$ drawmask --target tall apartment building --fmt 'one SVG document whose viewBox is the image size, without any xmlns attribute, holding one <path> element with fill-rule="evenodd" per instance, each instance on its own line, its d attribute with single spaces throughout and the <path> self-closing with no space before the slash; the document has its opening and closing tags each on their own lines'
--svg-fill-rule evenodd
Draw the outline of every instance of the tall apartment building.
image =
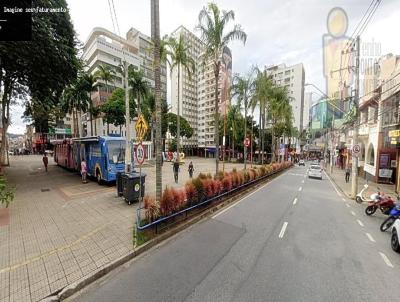
<svg viewBox="0 0 400 302">
<path fill-rule="evenodd" d="M 286 87 L 289 93 L 289 97 L 291 98 L 291 103 L 293 111 L 294 121 L 294 125 L 300 132 L 303 130 L 304 122 L 303 124 L 304 110 L 304 95 L 305 73 L 304 68 L 302 63 L 291 66 L 287 66 L 283 64 L 271 66 L 265 68 L 267 74 L 271 76 L 275 84 L 282 87 Z"/>
<path fill-rule="evenodd" d="M 126 38 L 121 37 L 103 28 L 97 27 L 92 30 L 84 45 L 82 59 L 87 63 L 87 72 L 94 74 L 100 65 L 107 65 L 116 70 L 125 60 L 135 68 L 142 70 L 145 78 L 148 82 L 150 87 L 154 89 L 154 76 L 152 46 L 151 38 L 136 29 L 132 28 L 126 33 Z M 103 85 L 99 87 L 98 91 L 92 94 L 92 99 L 96 107 L 103 104 L 111 94 L 113 89 L 118 87 L 123 88 L 123 75 L 116 72 L 114 80 L 106 85 L 112 88 L 107 88 Z M 89 114 L 82 115 L 82 123 L 86 129 L 86 135 L 102 135 L 106 134 L 106 128 L 101 117 L 95 119 L 97 133 L 90 134 Z M 165 64 L 161 65 L 161 85 L 162 97 L 166 99 L 167 85 L 167 73 Z M 120 129 L 109 124 L 110 133 L 114 134 L 119 134 Z M 123 125 L 121 134 L 124 136 L 127 133 Z M 97 80 L 101 83 L 106 84 L 101 80 Z"/>
<path fill-rule="evenodd" d="M 213 155 L 215 151 L 214 135 L 215 101 L 215 84 L 213 64 L 211 60 L 204 62 L 202 57 L 204 50 L 204 45 L 199 38 L 183 26 L 181 26 L 170 35 L 174 37 L 178 37 L 182 34 L 185 38 L 185 42 L 189 47 L 189 52 L 195 62 L 195 72 L 190 79 L 186 70 L 181 70 L 180 85 L 180 113 L 190 124 L 194 131 L 194 136 L 190 139 L 183 139 L 182 145 L 198 150 L 198 154 L 203 155 Z M 222 61 L 218 83 L 219 108 L 219 112 L 222 116 L 227 112 L 230 102 L 228 94 L 232 80 L 232 57 L 230 49 L 226 47 L 221 56 Z M 172 70 L 171 93 L 172 112 L 177 114 L 177 96 L 178 90 L 177 69 Z"/>
</svg>

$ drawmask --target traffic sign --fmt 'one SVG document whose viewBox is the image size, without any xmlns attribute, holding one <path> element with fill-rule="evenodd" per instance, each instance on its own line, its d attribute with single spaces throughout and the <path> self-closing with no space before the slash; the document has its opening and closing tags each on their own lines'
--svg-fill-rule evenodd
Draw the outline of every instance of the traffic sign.
<svg viewBox="0 0 400 302">
<path fill-rule="evenodd" d="M 353 144 L 352 151 L 355 156 L 358 156 L 361 150 L 361 146 L 359 144 L 355 144 L 354 146 Z"/>
<path fill-rule="evenodd" d="M 145 154 L 143 146 L 140 142 L 137 146 L 136 153 L 136 158 L 139 165 L 142 165 L 144 162 L 145 158 Z"/>
<path fill-rule="evenodd" d="M 246 137 L 244 140 L 244 145 L 245 147 L 249 147 L 250 145 L 250 139 Z"/>
<path fill-rule="evenodd" d="M 136 123 L 135 127 L 136 133 L 136 137 L 138 141 L 142 141 L 148 129 L 148 125 L 143 115 L 140 115 Z"/>
</svg>

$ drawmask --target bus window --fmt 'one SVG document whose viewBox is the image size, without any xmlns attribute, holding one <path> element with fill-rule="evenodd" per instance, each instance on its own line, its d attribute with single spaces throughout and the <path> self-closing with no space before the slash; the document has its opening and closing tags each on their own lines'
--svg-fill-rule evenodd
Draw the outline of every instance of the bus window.
<svg viewBox="0 0 400 302">
<path fill-rule="evenodd" d="M 123 141 L 109 141 L 107 142 L 108 148 L 108 153 L 109 163 L 111 164 L 124 163 L 125 159 L 125 142 Z"/>
</svg>

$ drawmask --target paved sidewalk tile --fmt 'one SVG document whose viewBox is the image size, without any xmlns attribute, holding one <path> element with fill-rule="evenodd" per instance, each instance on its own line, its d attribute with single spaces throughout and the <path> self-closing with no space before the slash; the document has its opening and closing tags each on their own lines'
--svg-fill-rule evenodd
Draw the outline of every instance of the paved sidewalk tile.
<svg viewBox="0 0 400 302">
<path fill-rule="evenodd" d="M 77 174 L 58 167 L 50 160 L 48 173 L 44 172 L 40 156 L 11 156 L 10 161 L 11 165 L 5 170 L 11 185 L 16 187 L 16 196 L 7 212 L 7 223 L 0 224 L 0 302 L 29 301 L 37 301 L 58 290 L 104 267 L 110 263 L 132 251 L 132 230 L 136 216 L 136 204 L 130 206 L 117 196 L 115 186 L 100 186 L 94 182 L 82 184 Z M 183 186 L 189 178 L 186 166 L 191 159 L 194 164 L 196 177 L 199 173 L 213 173 L 215 166 L 214 159 L 189 158 L 181 170 L 178 184 L 173 183 L 172 163 L 164 162 L 163 169 L 163 184 L 171 186 Z M 155 166 L 146 166 L 143 170 L 146 174 L 146 194 L 155 196 Z M 225 164 L 225 170 L 242 169 L 243 164 Z"/>
</svg>

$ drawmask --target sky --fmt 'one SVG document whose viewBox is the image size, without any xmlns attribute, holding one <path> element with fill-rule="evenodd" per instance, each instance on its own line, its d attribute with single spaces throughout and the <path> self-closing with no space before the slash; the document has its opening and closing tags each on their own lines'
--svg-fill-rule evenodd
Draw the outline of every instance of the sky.
<svg viewBox="0 0 400 302">
<path fill-rule="evenodd" d="M 254 65 L 261 67 L 283 63 L 290 65 L 300 63 L 304 64 L 306 83 L 312 83 L 325 92 L 325 80 L 323 75 L 322 38 L 327 32 L 327 16 L 330 10 L 335 7 L 342 7 L 348 16 L 349 24 L 346 35 L 350 36 L 370 4 L 371 0 L 344 0 L 340 1 L 324 0 L 219 0 L 215 1 L 221 9 L 235 11 L 235 23 L 240 23 L 248 36 L 246 44 L 235 42 L 231 44 L 233 60 L 233 72 L 244 74 Z M 380 5 L 361 37 L 362 41 L 379 43 L 381 55 L 389 53 L 400 55 L 400 41 L 396 32 L 400 26 L 400 7 L 397 0 L 382 0 Z M 108 0 L 67 0 L 73 24 L 78 37 L 82 42 L 86 40 L 94 27 L 103 27 L 114 32 Z M 194 29 L 198 22 L 198 13 L 209 1 L 191 0 L 160 0 L 160 22 L 161 36 L 170 33 L 182 25 L 198 34 Z M 150 36 L 150 0 L 139 1 L 129 0 L 113 0 L 118 22 L 120 35 L 124 36 L 129 29 L 133 27 Z M 21 117 L 23 112 L 22 106 L 14 106 L 12 114 L 12 124 L 9 129 L 9 133 L 24 133 L 25 127 Z M 305 90 L 315 92 L 315 97 L 319 97 L 317 91 L 309 85 Z M 117 34 L 119 29 L 114 29 Z"/>
</svg>

